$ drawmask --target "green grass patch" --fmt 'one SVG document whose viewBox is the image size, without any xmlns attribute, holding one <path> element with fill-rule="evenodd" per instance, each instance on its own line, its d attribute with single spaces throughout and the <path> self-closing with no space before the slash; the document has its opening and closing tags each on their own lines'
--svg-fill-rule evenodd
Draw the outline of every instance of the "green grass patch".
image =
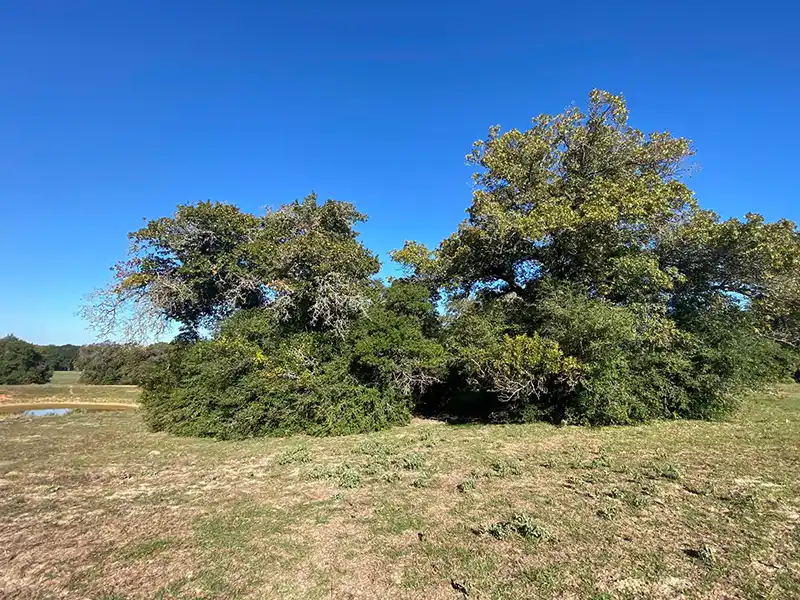
<svg viewBox="0 0 800 600">
<path fill-rule="evenodd" d="M 139 560 L 149 558 L 168 549 L 171 544 L 170 540 L 164 539 L 150 539 L 131 544 L 125 547 L 120 553 L 121 560 Z"/>
</svg>

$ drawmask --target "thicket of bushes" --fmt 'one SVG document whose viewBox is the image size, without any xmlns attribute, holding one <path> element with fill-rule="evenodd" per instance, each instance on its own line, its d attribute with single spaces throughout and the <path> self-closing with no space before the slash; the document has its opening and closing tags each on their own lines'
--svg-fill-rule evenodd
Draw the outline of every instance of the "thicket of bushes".
<svg viewBox="0 0 800 600">
<path fill-rule="evenodd" d="M 470 418 L 622 425 L 662 418 L 717 418 L 733 411 L 743 390 L 786 379 L 797 369 L 800 340 L 800 233 L 788 219 L 767 224 L 758 214 L 726 221 L 699 207 L 683 176 L 692 145 L 667 133 L 644 134 L 628 125 L 628 108 L 621 97 L 594 90 L 585 113 L 576 107 L 556 116 L 540 115 L 527 131 L 491 129 L 487 139 L 476 143 L 468 158 L 476 168 L 475 189 L 467 219 L 433 251 L 412 241 L 392 256 L 407 272 L 386 286 L 375 278 L 379 261 L 358 241 L 354 226 L 365 218 L 351 204 L 330 200 L 320 205 L 314 195 L 258 217 L 219 202 L 180 206 L 173 217 L 155 220 L 132 234 L 132 257 L 118 266 L 116 280 L 87 312 L 99 326 L 113 326 L 126 307 L 135 309 L 127 331 L 147 331 L 155 324 L 178 322 L 183 329 L 162 362 L 144 379 L 143 414 L 152 428 L 180 434 L 228 438 L 305 432 L 324 435 L 370 431 L 406 422 L 413 410 Z"/>
<path fill-rule="evenodd" d="M 425 338 L 418 319 L 386 305 L 386 297 L 391 295 L 392 289 L 377 292 L 374 303 L 359 322 L 340 337 L 321 331 L 288 329 L 272 311 L 256 308 L 242 311 L 227 321 L 213 339 L 173 347 L 170 366 L 146 384 L 142 401 L 144 417 L 152 427 L 181 434 L 231 438 L 304 432 L 316 435 L 338 435 L 378 430 L 408 423 L 413 407 L 415 387 L 420 382 L 418 370 L 445 364 L 441 345 Z"/>
<path fill-rule="evenodd" d="M 12 335 L 0 339 L 0 384 L 10 385 L 29 384 L 40 384 L 48 382 L 52 375 L 52 371 L 45 358 L 35 345 L 24 341 Z"/>
</svg>

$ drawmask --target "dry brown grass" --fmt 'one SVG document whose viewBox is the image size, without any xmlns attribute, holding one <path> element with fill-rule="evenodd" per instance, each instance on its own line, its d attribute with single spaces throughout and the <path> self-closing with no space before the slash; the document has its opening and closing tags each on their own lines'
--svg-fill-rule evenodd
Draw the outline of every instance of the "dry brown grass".
<svg viewBox="0 0 800 600">
<path fill-rule="evenodd" d="M 224 442 L 178 438 L 146 432 L 135 413 L 95 413 L 36 419 L 16 417 L 0 422 L 0 589 L 11 598 L 442 598 L 788 598 L 800 596 L 800 387 L 785 387 L 782 394 L 754 399 L 734 421 L 724 423 L 666 422 L 643 427 L 590 429 L 541 425 L 497 426 L 447 426 L 424 421 L 379 434 L 324 439 L 298 438 Z M 512 534 L 499 540 L 491 532 L 514 517 L 527 518 L 547 534 L 540 538 Z"/>
<path fill-rule="evenodd" d="M 136 405 L 142 391 L 136 386 L 127 385 L 111 386 L 89 385 L 75 383 L 77 377 L 67 378 L 56 378 L 53 383 L 41 385 L 6 385 L 0 386 L 0 412 L 4 406 L 17 405 L 52 405 L 100 403 L 107 403 L 125 405 Z"/>
</svg>

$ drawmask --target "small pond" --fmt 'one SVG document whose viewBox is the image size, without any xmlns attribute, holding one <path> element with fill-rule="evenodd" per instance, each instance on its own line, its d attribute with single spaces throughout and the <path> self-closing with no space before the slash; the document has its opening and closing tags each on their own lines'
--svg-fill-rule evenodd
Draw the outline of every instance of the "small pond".
<svg viewBox="0 0 800 600">
<path fill-rule="evenodd" d="M 137 405 L 116 403 L 65 402 L 45 403 L 40 402 L 38 403 L 22 403 L 4 404 L 0 403 L 0 413 L 11 413 L 34 417 L 49 416 L 61 416 L 69 414 L 75 410 L 98 411 L 124 411 L 137 410 Z"/>
<path fill-rule="evenodd" d="M 72 412 L 73 409 L 69 408 L 44 408 L 46 409 L 25 410 L 23 414 L 26 416 L 36 417 L 47 416 L 59 416 L 66 415 Z"/>
</svg>

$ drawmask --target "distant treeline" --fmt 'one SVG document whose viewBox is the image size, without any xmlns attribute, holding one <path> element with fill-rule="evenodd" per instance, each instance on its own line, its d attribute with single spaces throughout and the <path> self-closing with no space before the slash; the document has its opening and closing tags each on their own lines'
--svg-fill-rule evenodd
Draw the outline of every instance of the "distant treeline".
<svg viewBox="0 0 800 600">
<path fill-rule="evenodd" d="M 77 369 L 81 371 L 80 383 L 104 385 L 137 385 L 146 380 L 155 367 L 165 360 L 169 344 L 161 343 L 145 346 L 133 344 L 123 344 L 107 342 L 82 346 L 79 351 L 75 364 Z"/>
<path fill-rule="evenodd" d="M 161 343 L 148 346 L 107 342 L 79 346 L 71 344 L 61 345 L 36 345 L 10 335 L 0 340 L 0 384 L 40 384 L 49 382 L 54 371 L 81 371 L 80 383 L 108 385 L 134 385 L 142 383 L 165 356 L 169 344 Z"/>
<path fill-rule="evenodd" d="M 36 348 L 43 356 L 51 370 L 56 371 L 71 371 L 76 370 L 75 364 L 79 354 L 80 346 L 71 344 L 61 345 L 54 345 L 37 345 Z"/>
</svg>

